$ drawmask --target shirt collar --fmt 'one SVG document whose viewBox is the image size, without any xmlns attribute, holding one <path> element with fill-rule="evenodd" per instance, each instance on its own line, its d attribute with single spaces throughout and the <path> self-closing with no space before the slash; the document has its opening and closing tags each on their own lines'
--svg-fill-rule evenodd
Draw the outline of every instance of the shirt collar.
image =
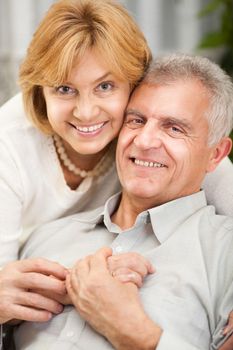
<svg viewBox="0 0 233 350">
<path fill-rule="evenodd" d="M 182 197 L 172 201 L 166 203 L 162 205 L 148 210 L 153 230 L 156 236 L 160 243 L 162 243 L 168 239 L 177 227 L 189 217 L 203 207 L 207 205 L 207 203 L 204 191 L 200 191 L 188 196 Z"/>
<path fill-rule="evenodd" d="M 151 222 L 153 231 L 160 243 L 162 243 L 167 240 L 177 227 L 196 211 L 207 205 L 205 194 L 206 193 L 202 190 L 194 194 L 174 200 L 140 213 L 137 218 L 135 223 L 134 228 L 141 224 Z M 117 207 L 121 197 L 121 192 L 114 195 L 108 199 L 104 206 L 89 212 L 80 213 L 76 219 L 74 220 L 95 225 L 102 223 L 104 223 L 108 231 L 118 233 L 122 232 L 120 228 L 111 221 L 111 216 Z"/>
<path fill-rule="evenodd" d="M 74 218 L 75 221 L 79 221 L 80 222 L 94 224 L 92 225 L 98 224 L 104 222 L 107 228 L 111 225 L 114 225 L 111 221 L 111 216 L 115 210 L 120 200 L 121 195 L 121 191 L 111 197 L 106 201 L 105 205 L 94 210 L 87 212 L 80 213 L 76 216 Z"/>
</svg>

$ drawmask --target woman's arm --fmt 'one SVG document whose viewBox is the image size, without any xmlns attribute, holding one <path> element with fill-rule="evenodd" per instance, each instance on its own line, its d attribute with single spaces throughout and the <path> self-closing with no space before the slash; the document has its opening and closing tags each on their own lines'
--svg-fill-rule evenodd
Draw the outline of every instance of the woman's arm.
<svg viewBox="0 0 233 350">
<path fill-rule="evenodd" d="M 0 141 L 0 191 L 1 195 L 0 206 L 0 266 L 4 266 L 7 262 L 18 259 L 19 239 L 22 233 L 22 210 L 24 202 L 23 186 L 21 180 L 19 171 L 7 146 L 4 141 L 4 139 L 1 134 Z"/>
<path fill-rule="evenodd" d="M 225 327 L 223 331 L 223 335 L 226 336 L 228 334 L 230 334 L 229 338 L 226 340 L 222 346 L 220 346 L 218 350 L 232 350 L 233 348 L 233 311 L 232 311 L 229 316 L 228 323 L 226 327 Z"/>
<path fill-rule="evenodd" d="M 39 289 L 43 291 L 49 291 L 51 294 L 56 293 L 62 295 L 66 295 L 65 281 L 67 273 L 67 270 L 59 264 L 48 260 L 35 258 L 8 263 L 0 272 L 0 324 L 16 319 L 19 320 L 42 322 L 48 321 L 53 315 L 61 312 L 63 308 L 61 304 L 54 300 L 35 292 L 35 290 Z"/>
<path fill-rule="evenodd" d="M 109 272 L 114 279 L 122 283 L 133 283 L 136 287 L 140 288 L 142 286 L 144 277 L 150 274 L 156 272 L 150 261 L 141 255 L 137 253 L 133 252 L 125 253 L 114 255 L 109 256 L 107 262 Z M 62 295 L 58 293 L 52 292 L 49 290 L 44 290 L 38 289 L 33 291 L 55 301 L 63 305 L 69 305 L 73 304 L 73 303 L 68 293 Z"/>
</svg>

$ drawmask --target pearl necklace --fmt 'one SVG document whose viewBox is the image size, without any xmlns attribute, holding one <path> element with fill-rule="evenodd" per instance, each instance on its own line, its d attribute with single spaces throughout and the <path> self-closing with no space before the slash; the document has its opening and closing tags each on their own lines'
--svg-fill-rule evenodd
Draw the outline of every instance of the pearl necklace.
<svg viewBox="0 0 233 350">
<path fill-rule="evenodd" d="M 77 167 L 76 166 L 69 158 L 64 147 L 62 140 L 57 134 L 53 135 L 54 144 L 60 160 L 65 167 L 71 172 L 77 176 L 79 176 L 83 178 L 90 177 L 96 177 L 106 172 L 113 162 L 114 158 L 114 153 L 111 146 L 109 150 L 108 150 L 106 154 L 103 156 L 99 162 L 95 167 L 95 168 L 89 171 L 83 170 Z"/>
</svg>

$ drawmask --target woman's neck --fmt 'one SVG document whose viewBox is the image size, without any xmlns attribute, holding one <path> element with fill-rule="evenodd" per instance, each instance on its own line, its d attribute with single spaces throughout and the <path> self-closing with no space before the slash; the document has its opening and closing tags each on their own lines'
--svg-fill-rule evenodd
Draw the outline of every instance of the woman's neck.
<svg viewBox="0 0 233 350">
<path fill-rule="evenodd" d="M 76 190 L 85 177 L 89 176 L 99 176 L 103 171 L 107 171 L 110 165 L 111 161 L 111 157 L 109 157 L 107 153 L 111 154 L 109 148 L 111 145 L 106 146 L 102 151 L 95 154 L 90 154 L 84 155 L 76 152 L 69 144 L 62 140 L 58 136 L 54 136 L 54 142 L 56 150 L 66 183 L 72 190 Z"/>
<path fill-rule="evenodd" d="M 69 157 L 70 161 L 77 167 L 83 170 L 88 171 L 93 170 L 102 158 L 107 152 L 109 148 L 109 145 L 99 152 L 94 154 L 81 154 L 75 151 L 69 144 L 64 141 L 63 140 L 63 144 L 68 157 Z"/>
</svg>

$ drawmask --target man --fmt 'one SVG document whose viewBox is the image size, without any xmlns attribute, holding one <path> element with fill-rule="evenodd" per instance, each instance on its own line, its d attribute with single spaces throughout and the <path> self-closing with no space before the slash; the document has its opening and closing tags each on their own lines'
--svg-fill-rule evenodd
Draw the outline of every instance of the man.
<svg viewBox="0 0 233 350">
<path fill-rule="evenodd" d="M 228 136 L 232 128 L 233 102 L 233 86 L 229 79 L 217 66 L 202 58 L 178 55 L 156 60 L 140 85 L 133 93 L 126 112 L 125 122 L 118 140 L 117 155 L 117 166 L 123 193 L 111 198 L 104 207 L 89 213 L 84 213 L 46 225 L 32 236 L 24 248 L 21 258 L 41 256 L 58 261 L 66 266 L 71 266 L 75 259 L 80 259 L 67 277 L 67 290 L 76 308 L 69 306 L 61 313 L 45 324 L 23 323 L 15 333 L 16 348 L 21 350 L 50 349 L 90 349 L 101 350 L 114 348 L 119 350 L 136 349 L 179 349 L 190 350 L 217 349 L 225 339 L 222 335 L 222 330 L 233 307 L 233 219 L 216 215 L 213 207 L 207 206 L 204 192 L 200 190 L 205 174 L 214 170 L 223 158 L 230 153 L 231 141 Z M 133 283 L 121 284 L 109 273 L 107 261 L 112 252 L 116 254 L 132 251 L 138 252 L 148 258 L 156 268 L 156 273 L 147 276 L 139 291 Z M 99 250 L 96 254 L 85 257 L 103 246 L 112 247 Z"/>
</svg>

